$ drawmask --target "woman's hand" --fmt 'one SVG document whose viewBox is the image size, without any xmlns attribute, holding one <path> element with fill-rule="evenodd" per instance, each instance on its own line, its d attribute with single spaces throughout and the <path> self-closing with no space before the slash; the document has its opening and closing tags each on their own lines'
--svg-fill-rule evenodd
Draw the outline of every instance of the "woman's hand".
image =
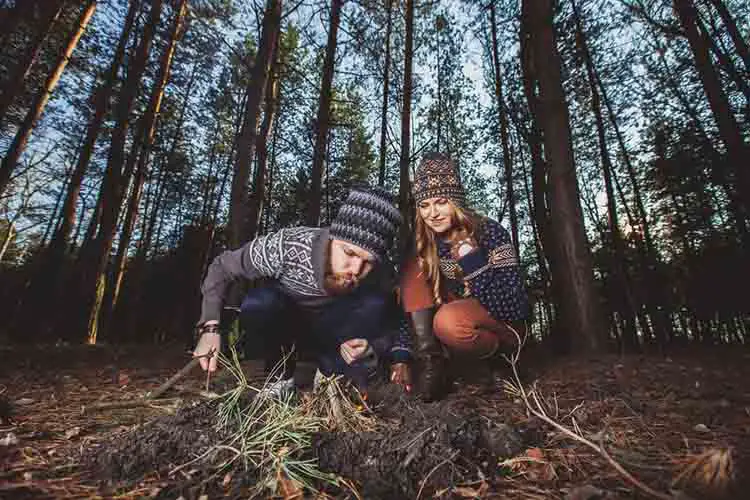
<svg viewBox="0 0 750 500">
<path fill-rule="evenodd" d="M 454 260 L 458 260 L 474 250 L 478 245 L 477 241 L 463 229 L 461 229 L 453 234 L 451 238 L 451 256 Z"/>
<path fill-rule="evenodd" d="M 390 378 L 392 382 L 404 388 L 407 392 L 411 392 L 412 387 L 410 367 L 407 363 L 396 363 L 391 366 L 391 376 Z"/>
</svg>

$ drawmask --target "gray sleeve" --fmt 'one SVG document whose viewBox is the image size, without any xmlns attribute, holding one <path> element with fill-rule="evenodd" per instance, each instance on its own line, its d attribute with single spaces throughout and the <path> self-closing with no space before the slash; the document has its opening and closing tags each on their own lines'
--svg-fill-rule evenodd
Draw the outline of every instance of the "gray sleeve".
<svg viewBox="0 0 750 500">
<path fill-rule="evenodd" d="M 210 320 L 219 320 L 228 289 L 232 282 L 242 278 L 250 280 L 262 277 L 279 278 L 282 272 L 283 266 L 282 252 L 283 240 L 283 230 L 277 232 L 258 237 L 236 250 L 223 252 L 213 260 L 209 267 L 201 288 L 202 296 L 202 306 L 201 315 L 198 325 Z"/>
</svg>

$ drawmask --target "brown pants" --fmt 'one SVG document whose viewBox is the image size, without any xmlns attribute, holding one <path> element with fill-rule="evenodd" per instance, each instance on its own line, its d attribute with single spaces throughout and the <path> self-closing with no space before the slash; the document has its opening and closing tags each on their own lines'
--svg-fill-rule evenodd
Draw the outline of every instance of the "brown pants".
<svg viewBox="0 0 750 500">
<path fill-rule="evenodd" d="M 507 349 L 517 346 L 517 337 L 511 330 L 509 324 L 495 320 L 477 299 L 446 297 L 437 311 L 433 321 L 433 330 L 437 338 L 454 353 L 475 356 L 481 358 L 491 356 L 500 348 Z M 432 307 L 436 304 L 432 291 L 415 258 L 407 264 L 402 272 L 401 285 L 401 299 L 404 310 L 408 313 Z"/>
</svg>

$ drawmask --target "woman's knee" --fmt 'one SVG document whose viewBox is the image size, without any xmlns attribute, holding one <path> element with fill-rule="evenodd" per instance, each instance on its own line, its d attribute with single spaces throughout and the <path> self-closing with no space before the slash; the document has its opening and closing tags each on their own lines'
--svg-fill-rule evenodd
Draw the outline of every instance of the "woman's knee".
<svg viewBox="0 0 750 500">
<path fill-rule="evenodd" d="M 459 302 L 452 302 L 441 307 L 435 317 L 433 325 L 435 334 L 439 340 L 453 352 L 480 357 L 491 355 L 498 347 L 498 339 L 496 335 L 482 326 L 481 322 L 471 314 L 471 307 L 465 307 Z"/>
</svg>

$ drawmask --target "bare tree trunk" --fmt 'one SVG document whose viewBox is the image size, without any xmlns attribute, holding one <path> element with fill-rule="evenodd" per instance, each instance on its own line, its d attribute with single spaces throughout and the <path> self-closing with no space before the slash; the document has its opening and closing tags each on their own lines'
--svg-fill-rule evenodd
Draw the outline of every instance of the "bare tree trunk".
<svg viewBox="0 0 750 500">
<path fill-rule="evenodd" d="M 3 239 L 2 245 L 0 245 L 0 264 L 3 259 L 5 254 L 9 247 L 12 239 L 15 235 L 15 223 L 11 222 L 8 226 L 6 233 Z"/>
<path fill-rule="evenodd" d="M 132 107 L 139 90 L 141 78 L 145 70 L 152 41 L 161 18 L 162 0 L 154 0 L 151 7 L 150 18 L 144 29 L 144 33 L 128 71 L 128 76 L 122 87 L 115 112 L 116 125 L 113 130 L 111 143 L 105 176 L 102 183 L 101 219 L 98 231 L 92 245 L 91 254 L 84 257 L 90 264 L 90 269 L 84 278 L 84 294 L 88 294 L 95 289 L 94 298 L 83 296 L 84 300 L 88 301 L 85 309 L 88 313 L 87 342 L 94 345 L 97 339 L 99 311 L 105 288 L 105 272 L 124 193 L 123 167 L 125 166 L 125 148 Z"/>
<path fill-rule="evenodd" d="M 84 176 L 93 153 L 95 144 L 108 109 L 118 71 L 124 58 L 128 38 L 138 10 L 139 0 L 131 0 L 129 8 L 112 62 L 101 85 L 94 92 L 91 100 L 95 103 L 93 116 L 88 126 L 86 135 L 77 161 L 72 174 L 63 206 L 61 217 L 61 223 L 49 245 L 52 256 L 61 255 L 67 249 L 74 222 L 76 217 L 75 210 Z"/>
<path fill-rule="evenodd" d="M 280 52 L 278 45 L 274 51 L 274 60 L 271 70 L 271 74 L 267 83 L 264 117 L 261 125 L 257 149 L 257 159 L 253 184 L 254 188 L 253 193 L 250 197 L 249 220 L 249 238 L 255 237 L 261 225 L 264 207 L 266 185 L 268 150 L 268 139 L 273 128 L 279 103 L 280 71 Z"/>
<path fill-rule="evenodd" d="M 553 0 L 524 0 L 522 4 L 522 36 L 529 37 L 535 61 L 545 61 L 544 65 L 535 65 L 535 74 L 539 90 L 539 115 L 535 115 L 543 132 L 543 140 L 545 155 L 549 163 L 549 182 L 550 226 L 555 233 L 557 254 L 551 263 L 552 279 L 558 281 L 557 290 L 565 293 L 558 297 L 562 322 L 566 327 L 573 349 L 578 353 L 602 351 L 604 347 L 604 333 L 603 322 L 594 286 L 593 263 L 583 224 L 572 148 L 568 110 L 562 85 L 561 62 L 556 45 L 553 21 Z"/>
<path fill-rule="evenodd" d="M 319 225 L 321 204 L 323 168 L 328 138 L 330 115 L 330 106 L 332 94 L 332 87 L 337 41 L 337 35 L 340 22 L 340 17 L 344 0 L 332 0 L 327 44 L 322 77 L 318 111 L 315 127 L 316 134 L 311 173 L 311 185 L 306 223 L 309 227 Z"/>
<path fill-rule="evenodd" d="M 63 10 L 64 3 L 60 1 L 51 1 L 48 6 L 44 4 L 40 6 L 44 11 L 42 20 L 37 32 L 27 47 L 27 50 L 18 58 L 16 66 L 11 71 L 3 86 L 2 94 L 0 94 L 0 123 L 1 125 L 8 110 L 17 96 L 23 92 L 24 88 L 24 83 L 41 50 L 44 41 Z"/>
<path fill-rule="evenodd" d="M 599 76 L 595 74 L 596 79 L 616 137 L 629 178 L 635 200 L 638 223 L 644 239 L 637 241 L 643 269 L 651 276 L 654 281 L 646 290 L 646 300 L 648 304 L 649 313 L 653 322 L 653 332 L 660 350 L 664 350 L 668 339 L 672 334 L 672 325 L 669 317 L 671 313 L 664 290 L 665 282 L 661 274 L 660 258 L 654 244 L 642 194 L 633 163 L 617 121 L 613 108 L 608 98 L 606 90 Z"/>
<path fill-rule="evenodd" d="M 571 0 L 576 28 L 576 39 L 585 68 L 592 101 L 592 111 L 594 115 L 603 174 L 607 201 L 608 221 L 608 229 L 612 240 L 613 250 L 611 254 L 613 274 L 613 290 L 612 297 L 620 296 L 622 304 L 613 304 L 615 310 L 621 314 L 624 323 L 622 333 L 623 347 L 630 352 L 639 348 L 636 330 L 636 313 L 637 309 L 633 295 L 632 285 L 628 279 L 624 265 L 625 261 L 625 246 L 619 226 L 619 220 L 613 182 L 613 168 L 607 143 L 596 73 L 577 5 L 575 0 Z M 644 325 L 644 333 L 648 326 Z"/>
<path fill-rule="evenodd" d="M 732 111 L 727 97 L 721 86 L 721 82 L 711 60 L 709 49 L 708 35 L 699 23 L 697 12 L 691 0 L 674 0 L 673 4 L 675 12 L 682 26 L 689 43 L 694 58 L 695 64 L 721 137 L 726 147 L 731 168 L 736 172 L 739 197 L 743 203 L 741 218 L 738 222 L 738 231 L 747 238 L 747 228 L 748 206 L 750 198 L 750 174 L 747 167 L 748 148 L 744 142 L 741 131 Z"/>
<path fill-rule="evenodd" d="M 96 8 L 96 0 L 89 0 L 85 5 L 70 36 L 67 41 L 64 49 L 56 62 L 52 71 L 48 76 L 41 92 L 37 97 L 16 134 L 13 141 L 0 166 L 0 195 L 5 191 L 20 157 L 25 148 L 33 129 L 36 125 L 44 110 L 48 101 L 69 61 L 73 51 L 84 32 Z"/>
<path fill-rule="evenodd" d="M 185 33 L 181 33 L 183 20 L 186 12 L 187 0 L 181 0 L 174 16 L 169 42 L 162 55 L 161 62 L 146 114 L 145 132 L 136 170 L 134 182 L 123 225 L 117 254 L 115 260 L 115 278 L 112 285 L 110 294 L 111 300 L 106 305 L 108 314 L 116 307 L 120 292 L 125 265 L 125 259 L 137 218 L 140 200 L 146 175 L 146 170 L 156 130 L 156 125 L 160 110 L 165 88 L 170 76 L 172 62 L 177 42 Z"/>
<path fill-rule="evenodd" d="M 400 164 L 399 206 L 403 220 L 400 232 L 400 243 L 403 256 L 407 250 L 406 246 L 410 240 L 412 223 L 412 203 L 409 174 L 411 155 L 411 116 L 414 43 L 414 0 L 405 0 L 405 38 L 403 84 L 403 98 L 401 118 L 401 141 Z"/>
<path fill-rule="evenodd" d="M 282 0 L 267 0 L 262 25 L 262 31 L 254 65 L 250 77 L 247 94 L 247 100 L 244 112 L 244 127 L 237 146 L 237 156 L 231 190 L 229 220 L 230 246 L 234 248 L 238 247 L 248 238 L 248 183 L 257 139 L 259 118 L 261 107 L 261 102 L 265 88 L 274 49 L 279 35 L 282 5 Z"/>
<path fill-rule="evenodd" d="M 503 94 L 502 80 L 498 47 L 497 33 L 496 4 L 492 3 L 490 6 L 490 22 L 492 45 L 492 55 L 494 70 L 495 90 L 495 94 L 497 102 L 497 109 L 500 125 L 500 132 L 503 154 L 504 171 L 506 188 L 506 204 L 509 210 L 512 240 L 517 258 L 520 253 L 518 231 L 518 223 L 514 193 L 513 176 L 513 168 L 510 149 L 508 142 L 508 121 Z"/>
<path fill-rule="evenodd" d="M 381 187 L 385 185 L 386 171 L 387 126 L 390 76 L 391 56 L 391 40 L 392 22 L 393 0 L 386 0 L 387 8 L 387 17 L 385 39 L 385 55 L 383 81 L 383 96 L 381 110 L 380 142 L 379 149 L 379 170 L 378 183 Z"/>
<path fill-rule="evenodd" d="M 750 48 L 740 32 L 736 22 L 725 4 L 724 0 L 708 0 L 716 9 L 731 38 L 737 52 L 741 59 L 743 60 L 746 72 L 750 72 Z"/>
</svg>

